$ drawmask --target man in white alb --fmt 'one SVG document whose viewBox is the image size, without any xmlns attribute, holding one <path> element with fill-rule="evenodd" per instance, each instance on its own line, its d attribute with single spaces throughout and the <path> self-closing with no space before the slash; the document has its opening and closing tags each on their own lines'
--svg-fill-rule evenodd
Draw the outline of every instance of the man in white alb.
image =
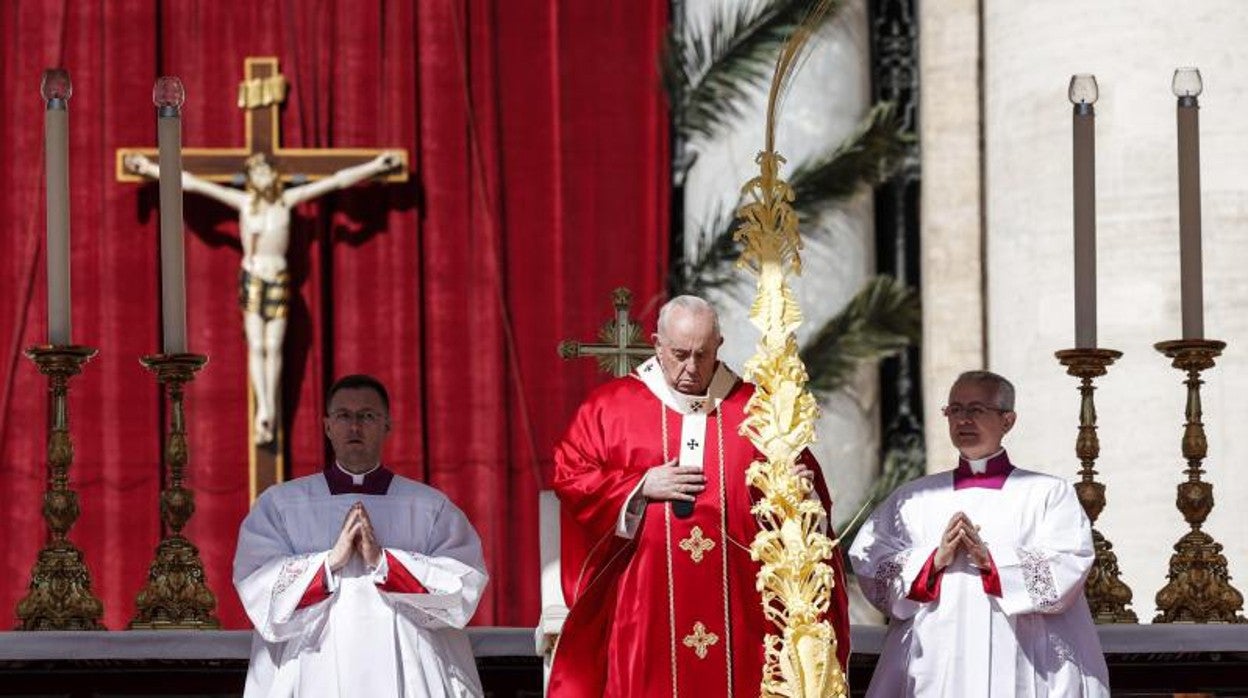
<svg viewBox="0 0 1248 698">
<path fill-rule="evenodd" d="M 866 597 L 890 618 L 889 630 L 867 696 L 958 696 L 962 698 L 1089 696 L 1109 696 L 1106 666 L 1082 586 L 1095 556 L 1089 524 L 1072 486 L 1063 479 L 1014 467 L 1000 442 L 1015 423 L 1014 388 L 1005 378 L 985 370 L 963 373 L 952 386 L 945 411 L 952 441 L 961 454 L 957 467 L 904 484 L 873 512 L 852 545 L 849 556 Z"/>
<path fill-rule="evenodd" d="M 371 376 L 351 375 L 338 380 L 328 391 L 324 428 L 337 460 L 322 472 L 270 488 L 261 495 L 242 524 L 234 565 L 234 584 L 255 630 L 245 695 L 249 698 L 263 696 L 380 696 L 431 697 L 483 695 L 465 626 L 474 613 L 487 579 L 479 538 L 464 514 L 439 491 L 391 472 L 380 464 L 382 446 L 390 428 L 388 395 L 383 385 Z"/>
</svg>

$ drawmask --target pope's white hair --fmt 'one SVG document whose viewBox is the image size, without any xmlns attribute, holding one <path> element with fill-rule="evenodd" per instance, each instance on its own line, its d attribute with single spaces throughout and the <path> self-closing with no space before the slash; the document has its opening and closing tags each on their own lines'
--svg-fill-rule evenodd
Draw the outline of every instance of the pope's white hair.
<svg viewBox="0 0 1248 698">
<path fill-rule="evenodd" d="M 709 314 L 715 335 L 721 336 L 718 314 L 712 305 L 704 299 L 693 295 L 681 295 L 671 299 L 661 307 L 658 314 L 657 327 L 658 334 L 666 337 L 670 312 L 674 309 L 679 309 L 694 314 Z"/>
</svg>

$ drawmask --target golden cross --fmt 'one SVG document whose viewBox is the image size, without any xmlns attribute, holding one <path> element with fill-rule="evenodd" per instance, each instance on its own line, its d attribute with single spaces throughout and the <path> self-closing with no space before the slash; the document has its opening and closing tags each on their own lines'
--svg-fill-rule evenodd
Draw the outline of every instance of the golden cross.
<svg viewBox="0 0 1248 698">
<path fill-rule="evenodd" d="M 566 340 L 560 343 L 558 352 L 565 359 L 593 356 L 597 359 L 600 370 L 621 377 L 628 375 L 632 370 L 654 354 L 654 347 L 642 341 L 642 328 L 629 318 L 628 311 L 632 298 L 631 292 L 627 288 L 621 287 L 614 290 L 613 299 L 615 318 L 603 325 L 599 332 L 600 343 L 583 343 L 573 340 Z"/>
<path fill-rule="evenodd" d="M 693 633 L 683 638 L 682 642 L 687 647 L 692 648 L 699 659 L 704 659 L 708 653 L 708 647 L 718 643 L 719 638 L 714 632 L 708 632 L 706 628 L 702 622 L 699 621 L 694 623 Z"/>
<path fill-rule="evenodd" d="M 702 530 L 699 526 L 694 526 L 691 531 L 690 536 L 680 541 L 679 547 L 689 553 L 694 563 L 701 563 L 705 553 L 715 547 L 715 542 L 704 537 Z"/>
</svg>

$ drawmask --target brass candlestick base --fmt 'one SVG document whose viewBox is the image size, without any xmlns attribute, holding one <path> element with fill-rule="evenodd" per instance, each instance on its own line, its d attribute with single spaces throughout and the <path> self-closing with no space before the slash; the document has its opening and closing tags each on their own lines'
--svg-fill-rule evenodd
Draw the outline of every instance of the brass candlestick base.
<svg viewBox="0 0 1248 698">
<path fill-rule="evenodd" d="M 1152 622 L 1242 623 L 1246 620 L 1237 613 L 1243 606 L 1243 595 L 1230 585 L 1226 558 L 1221 552 L 1224 547 L 1200 529 L 1214 505 L 1213 484 L 1202 481 L 1201 464 L 1207 453 L 1207 443 L 1203 424 L 1200 398 L 1201 372 L 1212 367 L 1225 345 L 1223 341 L 1198 339 L 1194 340 L 1173 340 L 1156 344 L 1155 348 L 1171 359 L 1174 367 L 1187 373 L 1186 423 L 1182 443 L 1182 453 L 1187 462 L 1187 480 L 1178 485 L 1176 505 L 1192 529 L 1175 544 L 1175 554 L 1171 557 L 1167 584 L 1157 593 L 1156 600 L 1160 612 Z"/>
<path fill-rule="evenodd" d="M 80 514 L 77 496 L 68 486 L 68 471 L 73 459 L 73 449 L 68 426 L 67 392 L 69 379 L 81 372 L 82 366 L 98 353 L 95 348 L 80 346 L 42 346 L 27 347 L 24 354 L 36 363 L 38 370 L 48 378 L 51 401 L 51 422 L 47 449 L 49 477 L 42 512 L 47 525 L 47 541 L 38 555 L 28 593 L 17 605 L 18 630 L 102 630 L 103 604 L 92 594 L 90 575 L 80 550 L 67 538 L 68 532 Z"/>
<path fill-rule="evenodd" d="M 1081 464 L 1080 473 L 1081 479 L 1075 486 L 1078 498 L 1093 525 L 1092 534 L 1095 552 L 1095 561 L 1085 582 L 1085 594 L 1095 623 L 1138 623 L 1138 617 L 1129 607 L 1134 593 L 1121 579 L 1116 555 L 1112 550 L 1113 546 L 1095 527 L 1096 521 L 1106 504 L 1105 485 L 1096 481 L 1095 462 L 1099 455 L 1093 379 L 1105 375 L 1110 365 L 1121 356 L 1121 352 L 1107 349 L 1085 348 L 1057 351 L 1055 356 L 1071 376 L 1079 378 L 1081 399 L 1080 422 L 1075 450 Z"/>
<path fill-rule="evenodd" d="M 170 471 L 170 484 L 161 494 L 161 516 L 167 530 L 156 550 L 155 558 L 150 567 L 148 581 L 136 598 L 136 615 L 129 625 L 130 629 L 217 629 L 220 623 L 213 615 L 216 598 L 206 584 L 204 571 L 197 548 L 180 533 L 194 511 L 193 492 L 183 486 L 183 476 L 188 457 L 183 406 L 183 388 L 207 362 L 207 356 L 191 354 L 161 354 L 142 357 L 141 361 L 165 387 L 171 410 L 165 455 Z"/>
</svg>

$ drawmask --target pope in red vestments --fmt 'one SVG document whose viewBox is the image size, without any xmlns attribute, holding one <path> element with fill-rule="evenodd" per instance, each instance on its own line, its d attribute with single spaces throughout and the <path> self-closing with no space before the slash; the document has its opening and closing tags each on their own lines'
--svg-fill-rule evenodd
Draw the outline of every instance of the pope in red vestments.
<svg viewBox="0 0 1248 698">
<path fill-rule="evenodd" d="M 721 338 L 713 309 L 701 299 L 684 295 L 669 302 L 660 312 L 655 355 L 633 374 L 600 387 L 582 404 L 556 452 L 555 488 L 562 505 L 562 581 L 570 610 L 557 646 L 548 691 L 554 697 L 718 696 L 757 695 L 761 684 L 764 634 L 776 629 L 765 619 L 755 581 L 759 565 L 750 558 L 749 546 L 760 527 L 749 510 L 757 493 L 745 483 L 745 470 L 761 456 L 738 431 L 753 388 L 716 360 Z M 849 628 L 844 575 L 839 552 L 831 557 L 836 583 L 829 616 L 838 636 L 838 659 L 844 667 L 849 653 Z M 813 479 L 815 493 L 828 508 L 831 500 L 817 463 L 807 452 L 796 467 L 800 475 Z"/>
</svg>

